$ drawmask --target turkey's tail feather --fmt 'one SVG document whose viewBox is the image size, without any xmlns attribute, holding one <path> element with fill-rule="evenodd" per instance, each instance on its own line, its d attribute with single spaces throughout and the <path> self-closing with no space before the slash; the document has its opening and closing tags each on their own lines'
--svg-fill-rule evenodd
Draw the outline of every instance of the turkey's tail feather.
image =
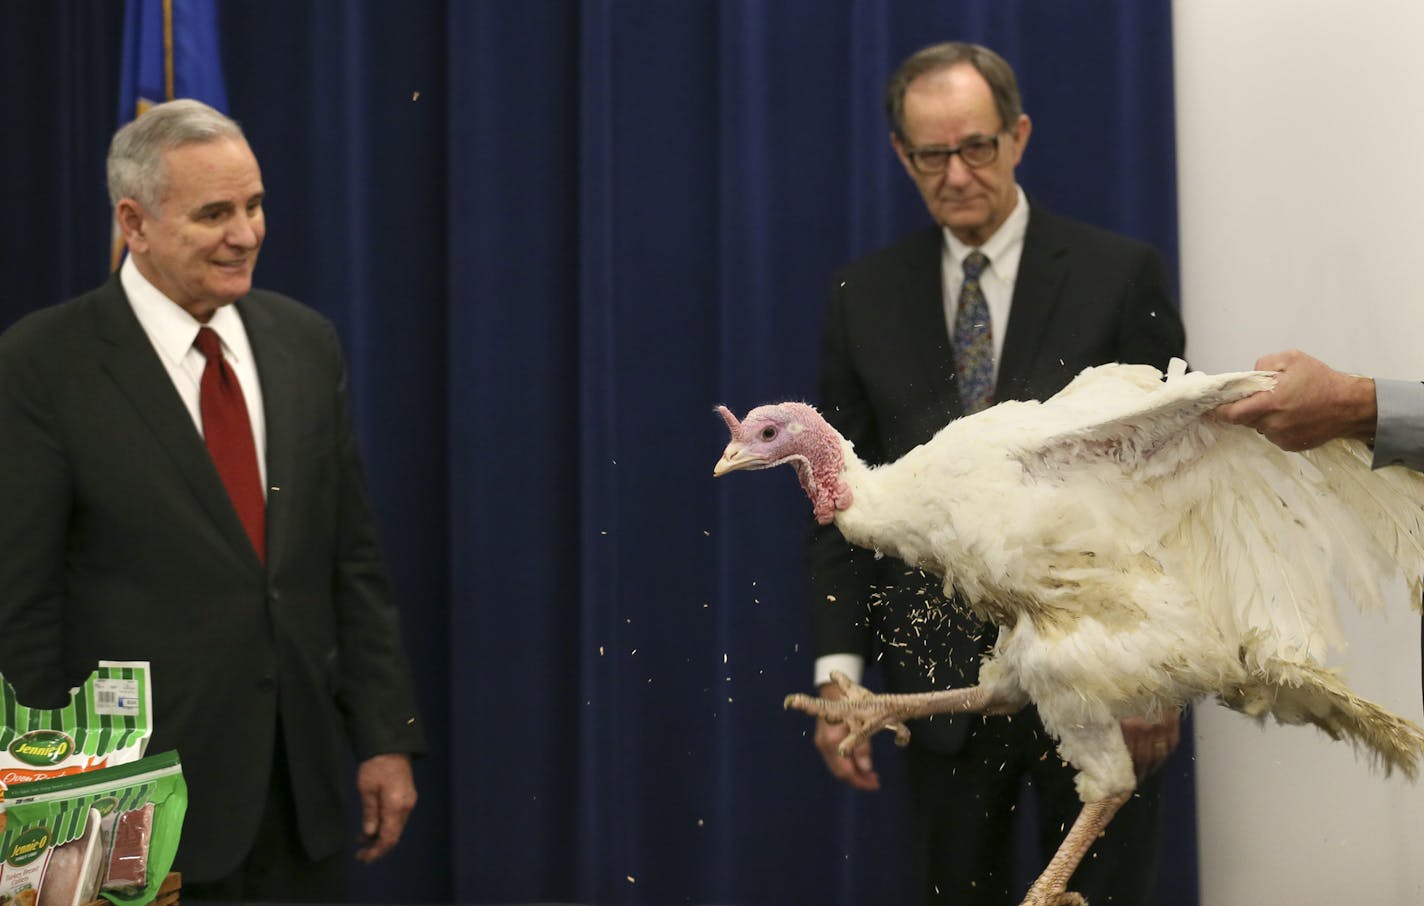
<svg viewBox="0 0 1424 906">
<path fill-rule="evenodd" d="M 1265 673 L 1220 695 L 1224 705 L 1261 720 L 1269 713 L 1282 723 L 1295 724 L 1313 723 L 1334 740 L 1346 738 L 1358 749 L 1363 748 L 1373 755 L 1386 774 L 1398 769 L 1412 780 L 1417 778 L 1420 763 L 1424 758 L 1424 729 L 1353 692 L 1336 672 L 1313 663 L 1269 658 L 1260 666 Z"/>
</svg>

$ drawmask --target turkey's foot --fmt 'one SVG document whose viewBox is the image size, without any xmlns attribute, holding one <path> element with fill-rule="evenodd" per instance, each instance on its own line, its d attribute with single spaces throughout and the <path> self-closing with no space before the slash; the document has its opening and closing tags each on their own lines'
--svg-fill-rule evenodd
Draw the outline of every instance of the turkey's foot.
<svg viewBox="0 0 1424 906">
<path fill-rule="evenodd" d="M 1110 820 L 1131 795 L 1130 790 L 1122 793 L 1085 803 L 1072 827 L 1045 869 L 1029 890 L 1021 906 L 1085 906 L 1086 901 L 1081 895 L 1066 891 L 1066 885 L 1094 840 L 1101 836 Z"/>
<path fill-rule="evenodd" d="M 1020 703 L 997 699 L 987 687 L 980 686 L 926 693 L 875 695 L 840 672 L 833 672 L 832 677 L 843 694 L 843 698 L 833 699 L 797 693 L 786 697 L 783 707 L 799 710 L 832 723 L 845 723 L 850 731 L 839 747 L 841 755 L 848 755 L 863 741 L 882 729 L 890 729 L 895 733 L 896 743 L 902 746 L 908 744 L 910 732 L 903 721 L 937 714 L 1006 713 L 1019 709 Z"/>
<path fill-rule="evenodd" d="M 1090 906 L 1087 900 L 1079 894 L 1071 892 L 1065 892 L 1050 896 L 1045 899 L 1028 899 L 1024 900 L 1024 906 Z"/>
<path fill-rule="evenodd" d="M 785 697 L 783 708 L 799 710 L 832 723 L 844 723 L 850 731 L 839 747 L 840 754 L 847 757 L 860 742 L 882 729 L 891 729 L 895 734 L 897 745 L 907 746 L 911 733 L 902 720 L 897 719 L 881 701 L 889 696 L 877 696 L 839 671 L 832 671 L 832 679 L 841 690 L 842 698 L 833 699 L 796 693 Z"/>
</svg>

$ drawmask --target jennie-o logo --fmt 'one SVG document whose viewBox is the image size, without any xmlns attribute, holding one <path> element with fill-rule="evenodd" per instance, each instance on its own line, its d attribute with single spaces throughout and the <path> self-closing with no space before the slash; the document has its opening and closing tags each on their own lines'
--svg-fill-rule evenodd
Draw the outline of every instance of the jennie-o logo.
<svg viewBox="0 0 1424 906">
<path fill-rule="evenodd" d="M 27 830 L 20 834 L 9 851 L 6 855 L 6 862 L 15 867 L 21 867 L 34 861 L 38 858 L 48 849 L 50 836 L 47 827 L 39 826 Z"/>
<path fill-rule="evenodd" d="M 22 762 L 31 766 L 42 767 L 56 765 L 73 754 L 75 746 L 73 739 L 60 731 L 50 730 L 35 730 L 20 736 L 11 743 L 8 750 L 13 757 Z"/>
</svg>

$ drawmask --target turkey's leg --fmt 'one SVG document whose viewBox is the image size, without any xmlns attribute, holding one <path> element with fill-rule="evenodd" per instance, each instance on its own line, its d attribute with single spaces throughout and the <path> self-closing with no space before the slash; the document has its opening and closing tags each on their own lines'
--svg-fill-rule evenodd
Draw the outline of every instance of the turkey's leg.
<svg viewBox="0 0 1424 906">
<path fill-rule="evenodd" d="M 1132 795 L 1128 791 L 1086 803 L 1050 862 L 1029 890 L 1021 906 L 1081 906 L 1085 901 L 1080 895 L 1066 892 L 1067 883 L 1093 842 L 1101 835 L 1116 812 Z"/>
<path fill-rule="evenodd" d="M 834 723 L 844 722 L 851 732 L 840 744 L 841 755 L 847 755 L 862 741 L 881 729 L 893 729 L 898 745 L 907 745 L 910 734 L 904 720 L 938 714 L 1006 714 L 1022 709 L 1023 701 L 997 694 L 992 687 L 982 685 L 927 693 L 874 695 L 838 671 L 831 675 L 844 694 L 843 699 L 829 699 L 797 693 L 786 697 L 784 707 L 793 708 Z"/>
</svg>

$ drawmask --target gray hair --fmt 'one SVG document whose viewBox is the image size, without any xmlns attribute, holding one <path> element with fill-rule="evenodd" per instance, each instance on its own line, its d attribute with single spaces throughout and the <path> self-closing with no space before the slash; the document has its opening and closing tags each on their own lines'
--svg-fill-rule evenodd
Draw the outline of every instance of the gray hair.
<svg viewBox="0 0 1424 906">
<path fill-rule="evenodd" d="M 887 83 L 884 100 L 886 112 L 893 132 L 901 141 L 906 142 L 904 115 L 904 99 L 909 84 L 922 75 L 966 63 L 974 67 L 988 83 L 1001 121 L 1001 129 L 1011 129 L 1023 112 L 1017 81 L 1012 67 L 998 54 L 983 46 L 960 42 L 947 42 L 923 48 L 902 62 Z"/>
<path fill-rule="evenodd" d="M 196 100 L 179 99 L 154 106 L 118 130 L 111 141 L 106 164 L 108 187 L 111 204 L 115 206 L 124 198 L 133 198 L 150 211 L 156 211 L 167 190 L 167 174 L 163 158 L 164 152 L 188 144 L 211 142 L 227 138 L 245 141 L 245 136 L 236 122 L 214 108 Z"/>
</svg>

